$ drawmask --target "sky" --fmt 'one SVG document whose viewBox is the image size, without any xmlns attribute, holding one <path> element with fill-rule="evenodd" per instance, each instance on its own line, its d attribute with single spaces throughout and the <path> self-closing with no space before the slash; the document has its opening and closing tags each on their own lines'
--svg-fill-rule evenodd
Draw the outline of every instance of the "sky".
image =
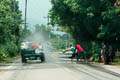
<svg viewBox="0 0 120 80">
<path fill-rule="evenodd" d="M 47 17 L 48 13 L 52 6 L 51 5 L 50 0 L 26 0 L 28 1 L 27 4 L 28 4 L 27 7 L 27 19 L 28 27 L 32 32 L 35 28 L 33 27 L 37 24 L 43 24 L 47 25 L 48 19 L 44 17 Z M 22 12 L 22 17 L 24 21 L 25 11 L 25 0 L 18 0 L 19 2 L 19 8 Z M 54 31 L 55 34 L 64 34 L 64 32 Z M 56 27 L 53 28 L 56 29 Z"/>
<path fill-rule="evenodd" d="M 51 7 L 51 5 L 50 0 L 26 0 L 28 1 L 27 14 L 27 22 L 30 30 L 31 28 L 31 30 L 34 29 L 34 25 L 39 24 L 45 24 L 46 26 L 47 22 L 47 18 L 44 18 L 48 16 L 47 15 Z M 22 12 L 23 18 L 24 20 L 25 8 L 25 0 L 18 0 L 19 2 L 19 7 Z"/>
</svg>

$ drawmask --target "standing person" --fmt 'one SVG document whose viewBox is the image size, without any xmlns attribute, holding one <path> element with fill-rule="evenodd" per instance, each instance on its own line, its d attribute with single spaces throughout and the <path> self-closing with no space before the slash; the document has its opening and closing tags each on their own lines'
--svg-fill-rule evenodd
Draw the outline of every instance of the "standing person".
<svg viewBox="0 0 120 80">
<path fill-rule="evenodd" d="M 39 46 L 35 43 L 32 45 L 33 49 L 37 49 L 38 47 Z"/>
<path fill-rule="evenodd" d="M 109 45 L 107 43 L 105 50 L 105 64 L 109 64 Z"/>
<path fill-rule="evenodd" d="M 106 45 L 103 43 L 105 42 L 102 42 L 101 55 L 101 60 L 104 65 L 105 63 L 106 59 L 105 61 L 106 57 L 105 55 Z"/>
<path fill-rule="evenodd" d="M 71 45 L 73 44 L 70 44 L 70 49 L 65 50 L 64 53 L 67 51 L 72 51 L 72 56 L 70 57 L 72 62 L 73 59 L 76 55 L 75 51 L 76 53 L 75 49 L 76 48 Z"/>
<path fill-rule="evenodd" d="M 112 64 L 113 56 L 112 46 L 110 44 L 109 49 L 109 58 L 110 64 Z"/>
<path fill-rule="evenodd" d="M 76 46 L 77 52 L 77 60 L 78 62 L 80 58 L 81 60 L 82 55 L 85 59 L 86 61 L 86 56 L 85 56 L 83 51 L 84 51 L 82 47 L 80 46 L 78 42 L 77 42 Z"/>
<path fill-rule="evenodd" d="M 43 45 L 40 43 L 39 42 L 38 48 L 42 50 L 43 50 Z"/>
</svg>

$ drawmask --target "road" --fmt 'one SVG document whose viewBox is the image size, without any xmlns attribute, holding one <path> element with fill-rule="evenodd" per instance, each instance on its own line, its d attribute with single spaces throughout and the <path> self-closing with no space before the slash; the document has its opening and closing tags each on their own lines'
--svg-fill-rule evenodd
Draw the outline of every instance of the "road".
<svg viewBox="0 0 120 80">
<path fill-rule="evenodd" d="M 21 63 L 20 59 L 13 61 L 10 62 L 5 64 L 0 64 L 0 80 L 120 80 L 120 74 L 113 72 L 98 66 L 92 65 L 92 63 L 87 64 L 83 62 L 76 62 L 76 60 L 72 61 L 67 57 L 71 56 L 69 54 L 63 55 L 65 54 L 57 52 L 59 53 L 54 52 L 46 51 L 45 57 L 46 55 L 46 61 L 43 63 L 37 60 L 35 61 L 28 61 L 28 63 L 24 64 Z"/>
</svg>

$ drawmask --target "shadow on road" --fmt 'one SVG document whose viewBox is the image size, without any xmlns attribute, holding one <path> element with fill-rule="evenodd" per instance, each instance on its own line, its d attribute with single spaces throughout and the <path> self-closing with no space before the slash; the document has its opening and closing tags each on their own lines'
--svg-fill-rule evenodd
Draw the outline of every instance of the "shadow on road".
<svg viewBox="0 0 120 80">
<path fill-rule="evenodd" d="M 61 58 L 69 58 L 71 56 L 60 56 L 62 57 L 58 57 Z"/>
<path fill-rule="evenodd" d="M 120 74 L 106 69 L 102 67 L 100 67 L 97 65 L 89 64 L 85 64 L 88 66 L 97 70 L 110 74 L 115 76 L 120 77 Z"/>
<path fill-rule="evenodd" d="M 21 63 L 22 62 L 14 63 L 14 64 L 6 63 L 6 64 L 2 64 L 0 65 L 0 71 L 25 71 L 25 70 L 44 70 L 44 69 L 56 69 L 56 68 L 60 68 L 58 66 L 56 66 L 56 64 L 49 64 L 49 63 L 46 63 L 44 62 L 42 63 L 40 61 L 28 61 L 27 63 Z M 7 68 L 7 67 L 11 66 L 11 68 Z M 6 67 L 6 68 L 5 68 Z"/>
</svg>

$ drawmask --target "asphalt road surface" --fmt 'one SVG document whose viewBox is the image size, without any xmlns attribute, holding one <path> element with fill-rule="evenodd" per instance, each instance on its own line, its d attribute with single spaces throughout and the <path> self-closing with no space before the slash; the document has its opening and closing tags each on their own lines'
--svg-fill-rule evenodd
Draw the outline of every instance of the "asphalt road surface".
<svg viewBox="0 0 120 80">
<path fill-rule="evenodd" d="M 72 61 L 67 57 L 71 56 L 67 54 L 65 55 L 62 53 L 57 52 L 59 53 L 54 52 L 46 51 L 45 57 L 46 55 L 46 61 L 43 63 L 42 63 L 38 60 L 32 61 L 28 61 L 28 63 L 24 64 L 22 64 L 20 59 L 13 61 L 10 62 L 5 64 L 0 64 L 0 80 L 120 80 L 120 74 L 104 69 L 104 68 L 92 65 L 91 63 L 87 64 L 83 62 L 77 62 L 76 64 L 76 60 Z"/>
</svg>

